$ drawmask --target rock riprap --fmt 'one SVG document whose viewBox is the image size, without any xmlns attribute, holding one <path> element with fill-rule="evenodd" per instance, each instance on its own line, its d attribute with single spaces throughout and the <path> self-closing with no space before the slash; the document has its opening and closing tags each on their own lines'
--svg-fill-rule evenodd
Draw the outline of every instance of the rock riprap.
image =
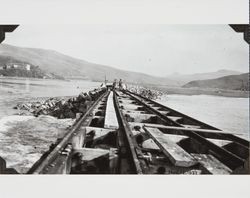
<svg viewBox="0 0 250 198">
<path fill-rule="evenodd" d="M 101 94 L 105 92 L 105 88 L 100 88 L 87 92 L 83 92 L 79 94 L 79 95 L 75 97 L 71 97 L 67 99 L 60 97 L 55 97 L 39 101 L 32 102 L 28 102 L 21 104 L 16 105 L 14 108 L 19 110 L 23 110 L 27 111 L 36 116 L 43 115 L 50 115 L 60 119 L 69 118 L 76 118 L 76 113 L 80 113 L 84 114 L 93 101 L 95 101 Z"/>
<path fill-rule="evenodd" d="M 160 98 L 164 93 L 160 91 L 147 88 L 141 86 L 131 85 L 130 84 L 127 89 L 132 92 L 140 95 L 149 99 L 153 100 L 160 99 Z"/>
</svg>

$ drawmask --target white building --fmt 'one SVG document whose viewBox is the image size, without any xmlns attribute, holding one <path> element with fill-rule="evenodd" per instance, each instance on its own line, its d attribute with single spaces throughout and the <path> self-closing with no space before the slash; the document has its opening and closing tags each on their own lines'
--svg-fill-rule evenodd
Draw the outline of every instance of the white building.
<svg viewBox="0 0 250 198">
<path fill-rule="evenodd" d="M 30 65 L 28 63 L 26 66 L 26 70 L 29 71 L 30 71 Z"/>
</svg>

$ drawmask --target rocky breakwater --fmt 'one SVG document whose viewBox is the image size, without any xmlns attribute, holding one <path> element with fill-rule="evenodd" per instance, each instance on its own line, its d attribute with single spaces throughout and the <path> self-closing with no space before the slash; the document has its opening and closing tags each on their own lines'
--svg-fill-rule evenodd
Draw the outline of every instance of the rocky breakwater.
<svg viewBox="0 0 250 198">
<path fill-rule="evenodd" d="M 147 88 L 141 86 L 131 85 L 129 86 L 128 86 L 127 90 L 131 91 L 132 92 L 147 98 L 153 100 L 160 99 L 160 98 L 164 93 L 160 91 Z"/>
<path fill-rule="evenodd" d="M 84 114 L 92 103 L 103 93 L 105 92 L 105 88 L 99 88 L 88 92 L 83 92 L 79 94 L 79 95 L 75 97 L 71 97 L 67 99 L 63 98 L 55 97 L 40 101 L 30 102 L 19 104 L 13 108 L 26 111 L 36 116 L 43 115 L 48 115 L 53 116 L 60 119 L 69 118 L 75 119 L 78 113 L 80 113 Z"/>
</svg>

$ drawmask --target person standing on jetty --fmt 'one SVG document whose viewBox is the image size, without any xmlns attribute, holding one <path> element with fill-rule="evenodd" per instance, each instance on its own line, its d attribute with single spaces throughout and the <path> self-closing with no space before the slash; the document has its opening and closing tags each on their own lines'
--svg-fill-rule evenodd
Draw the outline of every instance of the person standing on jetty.
<svg viewBox="0 0 250 198">
<path fill-rule="evenodd" d="M 122 80 L 121 78 L 118 83 L 116 78 L 113 83 L 113 89 L 126 90 L 127 86 L 126 85 Z"/>
<path fill-rule="evenodd" d="M 119 81 L 119 89 L 122 90 L 122 85 L 123 83 L 121 78 Z"/>
<path fill-rule="evenodd" d="M 116 89 L 118 86 L 117 79 L 114 79 L 113 85 L 113 89 Z"/>
<path fill-rule="evenodd" d="M 126 86 L 124 82 L 123 83 L 122 79 L 120 79 L 119 84 L 119 89 L 122 90 L 126 90 Z"/>
</svg>

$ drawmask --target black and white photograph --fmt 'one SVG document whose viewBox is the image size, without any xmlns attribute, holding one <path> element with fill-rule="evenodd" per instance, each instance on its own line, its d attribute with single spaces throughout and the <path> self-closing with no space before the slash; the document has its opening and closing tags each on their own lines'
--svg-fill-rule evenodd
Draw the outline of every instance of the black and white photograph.
<svg viewBox="0 0 250 198">
<path fill-rule="evenodd" d="M 66 25 L 2 25 L 1 30 L 6 35 L 0 47 L 1 116 L 0 120 L 1 142 L 1 173 L 10 174 L 218 174 L 249 174 L 248 100 L 249 96 L 248 48 L 249 40 L 247 32 L 249 25 Z"/>
<path fill-rule="evenodd" d="M 67 181 L 72 187 L 81 185 L 81 181 L 97 180 L 107 184 L 112 190 L 117 188 L 108 184 L 108 177 L 116 182 L 128 182 L 125 186 L 121 184 L 122 189 L 129 184 L 135 188 L 136 179 L 142 182 L 137 189 L 153 187 L 163 190 L 165 181 L 175 177 L 176 182 L 187 183 L 188 178 L 198 178 L 195 183 L 231 174 L 228 179 L 237 176 L 245 177 L 250 174 L 249 93 L 249 59 L 250 25 L 239 15 L 239 20 L 233 17 L 240 10 L 245 13 L 242 4 L 230 3 L 235 6 L 222 12 L 224 3 L 198 3 L 194 0 L 193 11 L 187 11 L 182 3 L 140 0 L 130 1 L 86 1 L 59 2 L 58 0 L 33 3 L 29 0 L 25 0 L 26 4 L 16 3 L 8 20 L 4 17 L 0 22 L 0 177 L 19 178 L 45 182 L 56 179 L 50 186 L 58 186 L 56 180 Z M 246 186 L 244 182 L 240 187 L 225 184 L 225 188 L 238 191 Z M 177 13 L 168 8 L 172 7 L 182 12 L 178 18 L 171 17 Z M 92 189 L 92 195 L 101 186 L 97 184 Z M 52 12 L 57 5 L 62 12 Z M 198 17 L 211 16 L 210 21 Z M 7 16 L 7 11 L 1 8 L 3 16 Z M 160 184 L 153 185 L 153 178 Z M 76 184 L 68 181 L 78 179 Z M 215 14 L 229 17 L 217 17 Z M 76 10 L 70 12 L 72 6 Z M 194 184 L 192 188 L 200 188 Z M 44 187 L 45 192 L 50 192 Z"/>
</svg>

